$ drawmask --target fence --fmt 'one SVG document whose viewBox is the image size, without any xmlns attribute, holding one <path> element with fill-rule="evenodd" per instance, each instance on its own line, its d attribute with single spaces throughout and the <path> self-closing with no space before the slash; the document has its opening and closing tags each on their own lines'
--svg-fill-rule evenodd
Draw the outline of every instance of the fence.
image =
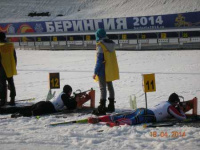
<svg viewBox="0 0 200 150">
<path fill-rule="evenodd" d="M 116 50 L 151 50 L 174 49 L 200 49 L 200 28 L 192 28 L 190 29 L 178 29 L 168 30 L 170 29 L 160 30 L 134 31 L 124 31 L 108 32 L 107 36 L 111 39 L 116 43 Z M 53 34 L 31 34 L 9 35 L 7 39 L 16 38 L 18 42 L 14 42 L 16 48 L 25 49 L 49 50 L 64 50 L 91 49 L 95 49 L 96 43 L 94 33 L 84 33 L 80 34 L 80 33 L 75 34 L 75 33 L 71 34 L 67 33 Z"/>
</svg>

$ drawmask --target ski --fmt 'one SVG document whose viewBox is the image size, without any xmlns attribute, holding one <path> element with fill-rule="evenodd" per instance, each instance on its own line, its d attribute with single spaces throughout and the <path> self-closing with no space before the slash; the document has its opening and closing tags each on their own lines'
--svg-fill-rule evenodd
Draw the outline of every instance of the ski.
<svg viewBox="0 0 200 150">
<path fill-rule="evenodd" d="M 67 118 L 73 116 L 79 117 L 82 116 L 86 115 L 91 114 L 91 113 L 93 109 L 89 108 L 84 108 L 80 109 L 77 109 L 72 111 L 68 110 L 65 110 L 61 113 L 57 115 L 54 116 L 57 118 Z"/>
<path fill-rule="evenodd" d="M 12 117 L 1 117 L 0 120 L 9 119 Z"/>
<path fill-rule="evenodd" d="M 16 100 L 15 102 L 30 101 L 32 101 L 36 99 L 34 98 L 26 98 L 28 99 L 24 99 Z"/>
<path fill-rule="evenodd" d="M 150 128 L 163 127 L 170 127 L 175 125 L 175 123 L 168 122 L 170 123 L 157 123 L 147 124 L 149 125 L 145 124 L 144 123 L 143 128 Z"/>
<path fill-rule="evenodd" d="M 200 126 L 200 116 L 196 116 L 194 117 L 190 117 L 187 119 L 183 121 L 172 120 L 170 121 L 171 120 L 168 121 L 155 123 L 149 124 L 144 124 L 143 127 L 146 128 L 150 128 L 163 127 L 167 127 L 176 126 L 181 127 L 185 126 L 190 127 L 195 127 L 199 128 Z"/>
<path fill-rule="evenodd" d="M 82 120 L 77 120 L 65 122 L 60 122 L 48 124 L 51 126 L 55 126 L 62 125 L 66 124 L 64 125 L 68 124 L 81 123 L 88 123 L 88 119 L 80 119 Z"/>
</svg>

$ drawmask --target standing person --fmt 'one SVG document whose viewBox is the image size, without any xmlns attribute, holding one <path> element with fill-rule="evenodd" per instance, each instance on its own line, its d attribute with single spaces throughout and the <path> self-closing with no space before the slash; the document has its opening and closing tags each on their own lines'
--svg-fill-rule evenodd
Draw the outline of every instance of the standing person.
<svg viewBox="0 0 200 150">
<path fill-rule="evenodd" d="M 93 114 L 98 115 L 105 115 L 107 110 L 108 113 L 109 112 L 114 112 L 115 110 L 115 105 L 114 107 L 115 99 L 115 94 L 112 81 L 119 79 L 119 70 L 116 56 L 115 49 L 115 43 L 111 40 L 106 37 L 106 31 L 103 29 L 98 29 L 95 34 L 96 40 L 96 53 L 97 51 L 96 58 L 96 65 L 94 71 L 93 79 L 94 79 L 99 82 L 100 94 L 100 104 L 97 109 L 93 111 Z M 109 98 L 108 96 L 109 103 L 107 109 L 106 106 L 106 102 L 107 94 L 106 87 L 108 88 L 109 94 Z"/>
<path fill-rule="evenodd" d="M 17 66 L 17 59 L 15 49 L 13 43 L 10 43 L 6 41 L 6 37 L 5 33 L 1 32 L 0 33 L 0 100 L 1 98 L 0 106 L 4 106 L 6 102 L 7 90 L 7 86 L 6 82 L 7 80 L 10 88 L 10 105 L 15 105 L 15 99 L 16 93 L 14 81 L 13 76 L 16 75 L 17 75 L 16 64 Z"/>
<path fill-rule="evenodd" d="M 186 119 L 186 116 L 179 104 L 180 102 L 179 96 L 175 93 L 172 93 L 169 97 L 168 101 L 164 101 L 160 103 L 152 108 L 148 109 L 143 108 L 139 108 L 135 110 L 124 114 L 112 115 L 108 115 L 97 118 L 93 118 L 93 117 L 88 118 L 88 122 L 94 124 L 100 122 L 107 122 L 107 125 L 112 127 L 114 126 L 125 125 L 125 124 L 129 125 L 133 125 L 145 123 L 156 122 L 161 122 L 166 119 L 172 117 L 173 117 L 179 120 L 183 120 Z"/>
<path fill-rule="evenodd" d="M 4 108 L 0 108 L 0 114 L 14 114 L 14 115 L 11 116 L 15 117 L 24 116 L 28 117 L 32 116 L 36 116 L 40 115 L 49 114 L 61 111 L 65 109 L 70 110 L 76 109 L 77 107 L 77 103 L 76 98 L 71 96 L 72 92 L 72 88 L 70 85 L 66 85 L 63 87 L 63 91 L 58 95 L 58 97 L 49 101 L 41 101 L 37 103 L 32 105 L 33 106 L 16 107 Z M 13 113 L 17 113 L 15 114 Z"/>
</svg>

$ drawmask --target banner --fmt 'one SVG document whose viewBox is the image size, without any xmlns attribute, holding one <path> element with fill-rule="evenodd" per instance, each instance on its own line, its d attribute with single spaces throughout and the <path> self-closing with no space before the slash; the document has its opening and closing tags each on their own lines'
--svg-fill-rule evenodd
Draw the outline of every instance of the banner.
<svg viewBox="0 0 200 150">
<path fill-rule="evenodd" d="M 148 30 L 157 29 L 180 28 L 186 28 L 199 27 L 200 25 L 200 12 L 190 12 L 188 13 L 172 14 L 166 15 L 144 16 L 139 17 L 115 18 L 94 19 L 76 20 L 69 20 L 51 21 L 29 22 L 7 23 L 0 23 L 0 31 L 10 34 L 35 33 L 50 33 L 73 32 L 89 32 L 87 31 L 95 32 L 98 28 L 103 28 L 108 31 L 127 30 Z"/>
</svg>

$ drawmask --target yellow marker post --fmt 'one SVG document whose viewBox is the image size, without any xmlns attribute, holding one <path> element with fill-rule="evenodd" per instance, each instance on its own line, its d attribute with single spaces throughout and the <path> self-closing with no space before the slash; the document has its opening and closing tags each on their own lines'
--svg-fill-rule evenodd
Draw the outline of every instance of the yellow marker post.
<svg viewBox="0 0 200 150">
<path fill-rule="evenodd" d="M 188 33 L 184 32 L 183 34 L 182 32 L 182 37 L 184 38 L 188 38 Z"/>
<path fill-rule="evenodd" d="M 58 38 L 54 36 L 53 39 L 53 41 L 59 41 L 56 39 Z"/>
<path fill-rule="evenodd" d="M 86 35 L 86 41 L 90 41 L 91 40 L 91 36 L 90 35 Z"/>
<path fill-rule="evenodd" d="M 70 36 L 69 40 L 72 41 L 74 40 L 74 37 Z"/>
<path fill-rule="evenodd" d="M 122 40 L 127 40 L 127 35 L 126 34 L 122 34 Z"/>
<path fill-rule="evenodd" d="M 144 34 L 142 34 L 141 37 L 142 39 L 146 39 L 146 35 Z"/>
<path fill-rule="evenodd" d="M 167 34 L 165 33 L 161 33 L 161 37 L 162 39 L 166 39 L 167 38 Z"/>
<path fill-rule="evenodd" d="M 143 74 L 143 89 L 145 93 L 146 107 L 147 109 L 147 97 L 146 93 L 148 92 L 152 92 L 156 91 L 156 85 L 155 78 L 155 74 Z"/>
<path fill-rule="evenodd" d="M 41 38 L 39 36 L 37 39 L 38 42 L 41 42 Z"/>
</svg>

